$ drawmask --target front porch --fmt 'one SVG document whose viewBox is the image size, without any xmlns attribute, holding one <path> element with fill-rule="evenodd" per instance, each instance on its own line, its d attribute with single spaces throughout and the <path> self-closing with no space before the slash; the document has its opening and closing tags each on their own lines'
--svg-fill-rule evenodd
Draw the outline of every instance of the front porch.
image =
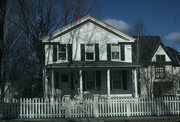
<svg viewBox="0 0 180 122">
<path fill-rule="evenodd" d="M 80 95 L 82 98 L 85 91 L 91 92 L 89 93 L 94 96 L 107 97 L 112 97 L 110 96 L 117 97 L 133 97 L 138 97 L 137 88 L 137 74 L 136 67 L 123 67 L 112 66 L 110 67 L 108 66 L 100 67 L 92 65 L 91 67 L 83 66 L 85 65 L 78 67 L 76 64 L 76 67 L 72 67 L 72 65 L 67 67 L 60 66 L 56 67 L 54 66 L 48 67 L 46 71 L 48 75 L 45 79 L 45 93 L 45 97 L 50 97 L 54 96 L 57 89 L 61 90 L 63 95 L 71 95 L 71 97 L 75 96 L 76 95 Z"/>
</svg>

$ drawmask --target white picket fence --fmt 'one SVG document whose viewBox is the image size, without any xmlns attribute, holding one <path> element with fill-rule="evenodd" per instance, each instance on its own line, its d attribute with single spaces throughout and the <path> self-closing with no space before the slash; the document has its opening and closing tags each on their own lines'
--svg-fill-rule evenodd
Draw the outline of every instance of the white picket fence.
<svg viewBox="0 0 180 122">
<path fill-rule="evenodd" d="M 3 118 L 59 118 L 64 117 L 69 118 L 92 117 L 111 117 L 132 116 L 150 116 L 173 115 L 180 115 L 180 105 L 179 98 L 177 97 L 170 97 L 148 98 L 117 98 L 119 97 L 111 98 L 100 98 L 96 97 L 85 99 L 69 99 L 71 98 L 67 96 L 62 99 L 58 99 L 38 98 L 29 98 L 13 99 L 9 99 L 5 98 L 1 100 L 0 109 L 0 114 L 2 114 Z"/>
</svg>

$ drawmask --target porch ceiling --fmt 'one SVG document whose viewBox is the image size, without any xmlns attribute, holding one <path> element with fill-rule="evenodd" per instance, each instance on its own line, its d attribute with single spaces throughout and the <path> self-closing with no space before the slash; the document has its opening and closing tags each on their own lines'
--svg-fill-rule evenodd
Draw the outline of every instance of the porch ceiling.
<svg viewBox="0 0 180 122">
<path fill-rule="evenodd" d="M 56 63 L 47 65 L 47 68 L 112 68 L 117 67 L 121 68 L 119 67 L 126 68 L 131 68 L 140 67 L 141 65 L 137 63 L 122 62 L 112 61 L 70 61 L 72 62 Z"/>
</svg>

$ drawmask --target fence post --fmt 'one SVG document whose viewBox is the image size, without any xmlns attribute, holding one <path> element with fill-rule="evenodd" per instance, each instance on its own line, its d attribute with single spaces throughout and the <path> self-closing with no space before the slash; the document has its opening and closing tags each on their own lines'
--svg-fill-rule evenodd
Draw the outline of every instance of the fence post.
<svg viewBox="0 0 180 122">
<path fill-rule="evenodd" d="M 130 115 L 130 101 L 128 99 L 127 104 L 127 117 L 131 116 Z"/>
<path fill-rule="evenodd" d="M 94 96 L 93 107 L 93 114 L 95 118 L 98 117 L 99 117 L 98 104 L 98 97 L 96 96 Z"/>
<path fill-rule="evenodd" d="M 70 95 L 64 95 L 65 101 L 65 118 L 70 118 L 71 116 L 71 104 Z"/>
</svg>

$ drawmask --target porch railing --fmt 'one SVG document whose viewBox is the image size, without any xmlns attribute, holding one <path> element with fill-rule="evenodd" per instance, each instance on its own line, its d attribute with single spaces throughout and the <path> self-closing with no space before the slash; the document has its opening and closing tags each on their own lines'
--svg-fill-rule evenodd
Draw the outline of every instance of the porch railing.
<svg viewBox="0 0 180 122">
<path fill-rule="evenodd" d="M 63 117 L 67 118 L 84 117 L 111 117 L 132 116 L 150 116 L 173 115 L 180 115 L 180 105 L 179 98 L 177 97 L 170 97 L 148 98 L 117 98 L 119 97 L 113 98 L 100 98 L 96 97 L 84 99 L 70 99 L 70 97 L 64 97 L 63 99 L 59 99 L 39 98 L 32 98 L 10 99 L 6 99 L 8 98 L 1 99 L 0 108 L 0 114 L 2 114 L 3 118 L 59 118 Z"/>
</svg>

